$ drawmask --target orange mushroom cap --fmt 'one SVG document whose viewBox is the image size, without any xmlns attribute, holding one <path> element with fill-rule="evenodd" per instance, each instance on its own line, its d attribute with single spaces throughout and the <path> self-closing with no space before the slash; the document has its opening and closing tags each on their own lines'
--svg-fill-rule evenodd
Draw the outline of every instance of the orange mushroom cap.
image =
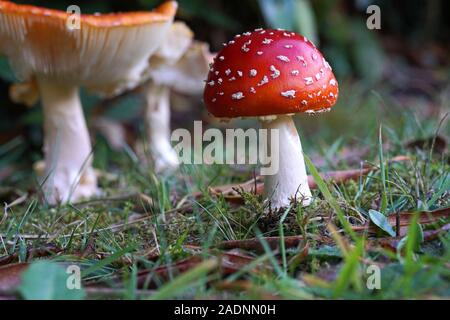
<svg viewBox="0 0 450 320">
<path fill-rule="evenodd" d="M 106 95 L 113 95 L 134 87 L 144 81 L 144 72 L 148 66 L 148 60 L 164 40 L 173 21 L 177 8 L 177 3 L 173 1 L 166 2 L 152 11 L 105 14 L 80 15 L 80 28 L 72 30 L 67 26 L 68 18 L 72 16 L 70 13 L 27 5 L 21 5 L 0 0 L 0 53 L 7 56 L 11 66 L 19 80 L 28 81 L 34 77 L 45 79 L 65 85 L 84 86 L 95 92 Z"/>
<path fill-rule="evenodd" d="M 224 47 L 217 55 L 214 62 L 211 66 L 204 92 L 204 100 L 208 110 L 216 117 L 242 117 L 265 116 L 306 112 L 319 112 L 328 110 L 336 103 L 338 96 L 338 84 L 330 66 L 316 47 L 302 35 L 282 30 L 268 30 L 258 29 L 253 32 L 248 32 L 237 36 Z"/>
<path fill-rule="evenodd" d="M 129 26 L 136 26 L 148 23 L 167 21 L 175 15 L 177 9 L 177 5 L 174 1 L 164 2 L 161 6 L 151 11 L 143 12 L 109 13 L 110 14 L 81 14 L 81 23 L 94 27 Z M 5 1 L 0 1 L 0 9 L 4 14 L 8 14 L 20 17 L 25 17 L 32 16 L 37 18 L 41 16 L 53 19 L 56 21 L 60 20 L 65 23 L 67 19 L 71 14 L 63 11 L 28 5 L 23 5 Z"/>
</svg>

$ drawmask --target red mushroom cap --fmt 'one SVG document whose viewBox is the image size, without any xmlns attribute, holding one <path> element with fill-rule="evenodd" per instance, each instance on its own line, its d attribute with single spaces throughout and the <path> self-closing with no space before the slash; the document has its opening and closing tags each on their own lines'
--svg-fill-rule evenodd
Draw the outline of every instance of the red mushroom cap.
<svg viewBox="0 0 450 320">
<path fill-rule="evenodd" d="M 258 29 L 253 32 L 248 32 L 237 36 L 224 47 L 217 55 L 214 62 L 211 66 L 204 92 L 204 100 L 208 110 L 216 117 L 243 117 L 264 116 L 305 112 L 319 112 L 329 110 L 336 102 L 338 95 L 338 85 L 330 66 L 316 47 L 302 35 L 282 30 L 268 30 Z"/>
</svg>

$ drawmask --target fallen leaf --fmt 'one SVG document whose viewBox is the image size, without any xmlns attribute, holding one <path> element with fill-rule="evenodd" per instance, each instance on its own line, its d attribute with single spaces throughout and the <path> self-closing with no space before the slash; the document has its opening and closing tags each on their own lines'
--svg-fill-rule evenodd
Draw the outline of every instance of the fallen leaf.
<svg viewBox="0 0 450 320">
<path fill-rule="evenodd" d="M 446 219 L 450 217 L 450 207 L 446 208 L 440 209 L 434 211 L 428 212 L 423 212 L 419 213 L 418 223 L 422 225 L 426 225 L 433 224 L 438 222 L 442 219 Z M 398 214 L 399 216 L 400 236 L 404 236 L 413 218 L 416 213 L 406 212 L 402 212 Z M 355 231 L 367 231 L 370 233 L 377 233 L 377 228 L 372 225 L 367 224 L 362 226 L 354 226 L 351 228 Z M 397 214 L 392 214 L 386 217 L 391 227 L 396 227 L 397 223 Z"/>
<path fill-rule="evenodd" d="M 53 245 L 49 244 L 44 247 L 32 248 L 27 250 L 27 254 L 26 257 L 27 261 L 28 261 L 34 258 L 39 258 L 46 257 L 57 254 L 63 251 L 59 248 Z M 15 253 L 5 256 L 1 257 L 0 260 L 0 266 L 4 266 L 10 264 L 19 262 L 19 254 L 20 253 L 16 252 Z"/>
<path fill-rule="evenodd" d="M 396 252 L 397 248 L 399 244 L 403 239 L 401 238 L 388 237 L 390 238 L 373 239 L 367 240 L 367 246 L 370 248 L 382 247 L 382 248 Z M 441 235 L 449 231 L 450 231 L 450 223 L 434 230 L 428 230 L 423 232 L 423 242 L 427 242 L 432 241 L 436 239 Z"/>
<path fill-rule="evenodd" d="M 6 266 L 0 267 L 0 293 L 9 293 L 15 291 L 21 283 L 21 276 L 24 271 L 29 267 L 29 263 L 19 263 L 15 264 L 11 264 Z"/>
<path fill-rule="evenodd" d="M 154 269 L 148 269 L 139 271 L 137 277 L 137 284 L 138 288 L 156 288 L 160 282 L 166 282 L 170 280 L 172 276 L 176 276 L 184 273 L 194 268 L 203 262 L 204 262 L 204 258 L 199 255 L 193 255 L 193 256 L 169 265 L 160 266 Z M 236 273 L 249 264 L 255 259 L 253 257 L 239 250 L 231 250 L 226 252 L 220 253 L 216 256 L 219 262 L 220 271 L 223 276 L 227 276 Z M 116 276 L 109 280 L 115 283 L 121 283 L 122 279 L 122 276 Z M 249 271 L 256 272 L 261 271 L 261 267 L 256 267 Z M 199 247 L 195 246 L 193 247 L 197 248 Z"/>
</svg>

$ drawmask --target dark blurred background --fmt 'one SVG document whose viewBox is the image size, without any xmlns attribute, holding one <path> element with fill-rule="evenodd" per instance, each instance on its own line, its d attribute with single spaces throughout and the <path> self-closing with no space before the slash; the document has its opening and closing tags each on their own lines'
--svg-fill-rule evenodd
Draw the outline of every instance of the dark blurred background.
<svg viewBox="0 0 450 320">
<path fill-rule="evenodd" d="M 304 130 L 314 136 L 320 124 L 322 133 L 320 138 L 331 143 L 341 135 L 355 136 L 360 132 L 373 133 L 384 115 L 396 112 L 391 105 L 401 110 L 413 110 L 411 117 L 393 117 L 390 124 L 395 127 L 395 121 L 422 121 L 418 119 L 434 118 L 438 120 L 448 105 L 449 91 L 450 21 L 448 17 L 450 2 L 445 0 L 423 0 L 403 1 L 381 0 L 375 1 L 359 0 L 178 0 L 180 7 L 177 18 L 186 22 L 194 31 L 197 39 L 208 42 L 213 52 L 219 50 L 222 44 L 235 34 L 260 27 L 279 27 L 299 32 L 313 40 L 330 62 L 341 86 L 340 100 L 335 112 L 325 123 L 318 120 L 299 120 Z M 4 58 L 0 58 L 0 169 L 8 163 L 19 160 L 30 163 L 41 158 L 42 134 L 40 105 L 30 108 L 12 103 L 8 96 L 8 86 L 15 81 Z M 88 120 L 92 124 L 93 115 L 101 115 L 124 125 L 132 139 L 142 134 L 143 126 L 139 121 L 143 100 L 136 92 L 103 102 L 97 97 L 82 92 L 83 103 Z M 148 10 L 163 2 L 158 0 L 101 1 L 97 0 L 49 0 L 45 1 L 13 1 L 65 10 L 69 5 L 78 4 L 83 13 Z M 188 104 L 183 97 L 175 97 L 174 101 L 184 101 L 189 107 L 173 112 L 174 127 L 193 125 L 185 119 L 205 118 L 206 114 L 198 96 Z M 366 26 L 368 5 L 378 5 L 381 9 L 381 30 L 369 30 Z M 101 144 L 97 144 L 96 156 L 97 166 L 103 167 Z M 359 108 L 366 111 L 358 113 Z"/>
</svg>

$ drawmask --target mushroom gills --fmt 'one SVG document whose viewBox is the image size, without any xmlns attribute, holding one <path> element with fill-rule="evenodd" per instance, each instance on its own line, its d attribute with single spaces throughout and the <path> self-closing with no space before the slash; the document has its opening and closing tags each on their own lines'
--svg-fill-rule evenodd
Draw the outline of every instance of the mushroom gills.
<svg viewBox="0 0 450 320">
<path fill-rule="evenodd" d="M 274 121 L 261 121 L 263 129 L 267 129 L 268 141 L 268 149 L 266 154 L 270 154 L 273 160 L 278 162 L 278 170 L 274 175 L 265 175 L 264 195 L 269 201 L 272 209 L 277 209 L 289 206 L 292 199 L 296 199 L 304 206 L 310 205 L 312 197 L 311 192 L 309 187 L 301 143 L 297 130 L 291 116 L 278 116 Z M 279 139 L 278 148 L 271 144 L 273 129 L 278 132 Z M 278 157 L 272 153 L 278 149 Z"/>
</svg>

